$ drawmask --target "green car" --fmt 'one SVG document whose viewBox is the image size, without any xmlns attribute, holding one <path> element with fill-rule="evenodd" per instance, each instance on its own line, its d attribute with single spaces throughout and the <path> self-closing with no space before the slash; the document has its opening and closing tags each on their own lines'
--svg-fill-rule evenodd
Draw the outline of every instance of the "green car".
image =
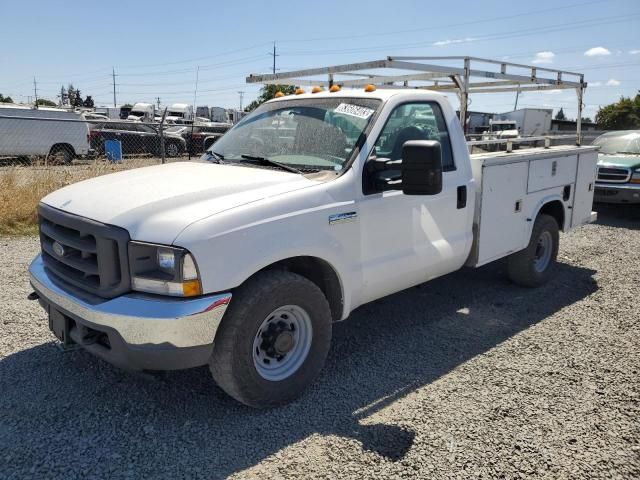
<svg viewBox="0 0 640 480">
<path fill-rule="evenodd" d="M 598 171 L 594 195 L 594 202 L 603 203 L 630 204 L 640 204 L 640 130 L 628 130 L 611 132 L 601 135 L 592 144 L 600 146 L 598 161 Z"/>
</svg>

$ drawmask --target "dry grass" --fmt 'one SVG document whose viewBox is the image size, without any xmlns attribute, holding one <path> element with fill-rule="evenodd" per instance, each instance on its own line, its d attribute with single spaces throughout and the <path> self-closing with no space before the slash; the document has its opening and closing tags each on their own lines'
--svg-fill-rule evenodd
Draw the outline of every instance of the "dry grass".
<svg viewBox="0 0 640 480">
<path fill-rule="evenodd" d="M 49 193 L 62 187 L 82 180 L 123 170 L 158 164 L 156 160 L 129 160 L 121 164 L 111 164 L 101 161 L 85 165 L 77 165 L 61 167 L 12 167 L 0 170 L 0 235 L 17 235 L 32 234 L 37 231 L 37 219 L 36 208 L 40 199 Z"/>
</svg>

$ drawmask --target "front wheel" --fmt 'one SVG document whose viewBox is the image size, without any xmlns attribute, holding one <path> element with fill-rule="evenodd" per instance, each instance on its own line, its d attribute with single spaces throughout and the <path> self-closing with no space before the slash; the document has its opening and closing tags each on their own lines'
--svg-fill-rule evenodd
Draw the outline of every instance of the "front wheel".
<svg viewBox="0 0 640 480">
<path fill-rule="evenodd" d="M 539 214 L 535 221 L 528 246 L 523 250 L 508 256 L 508 275 L 513 282 L 519 285 L 529 287 L 536 287 L 546 283 L 549 279 L 555 266 L 559 247 L 559 228 L 556 219 L 546 214 Z"/>
<path fill-rule="evenodd" d="M 298 397 L 316 378 L 323 366 L 330 346 L 332 323 L 330 309 L 326 298 L 318 286 L 304 277 L 287 271 L 272 270 L 259 273 L 237 290 L 216 335 L 213 353 L 209 363 L 212 374 L 219 386 L 235 399 L 247 405 L 258 408 L 269 407 L 287 403 Z"/>
<path fill-rule="evenodd" d="M 181 150 L 178 144 L 173 142 L 171 142 L 166 144 L 165 149 L 166 156 L 171 157 L 176 157 L 180 154 Z"/>
</svg>

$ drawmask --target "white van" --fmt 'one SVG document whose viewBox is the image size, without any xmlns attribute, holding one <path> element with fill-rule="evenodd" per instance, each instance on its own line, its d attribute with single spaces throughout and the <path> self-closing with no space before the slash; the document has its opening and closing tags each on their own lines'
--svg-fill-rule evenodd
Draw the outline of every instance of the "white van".
<svg viewBox="0 0 640 480">
<path fill-rule="evenodd" d="M 5 157 L 52 156 L 57 163 L 70 163 L 75 157 L 84 156 L 90 154 L 89 139 L 89 128 L 82 115 L 78 113 L 54 108 L 41 108 L 35 109 L 30 107 L 17 105 L 3 105 L 0 110 L 0 156 Z"/>
</svg>

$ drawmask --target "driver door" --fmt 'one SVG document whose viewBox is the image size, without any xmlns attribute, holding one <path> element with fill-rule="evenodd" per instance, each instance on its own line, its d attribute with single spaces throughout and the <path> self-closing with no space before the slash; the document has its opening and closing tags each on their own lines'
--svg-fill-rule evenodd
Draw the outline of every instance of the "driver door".
<svg viewBox="0 0 640 480">
<path fill-rule="evenodd" d="M 443 154 L 443 190 L 437 195 L 404 195 L 401 190 L 377 191 L 365 165 L 363 173 L 363 197 L 360 203 L 362 286 L 363 302 L 370 301 L 460 268 L 466 260 L 472 239 L 469 208 L 466 199 L 471 179 L 465 168 L 456 168 L 445 120 L 439 105 L 434 101 L 399 104 L 391 113 L 377 140 L 370 157 L 401 159 L 402 145 L 409 140 L 436 140 L 440 142 Z"/>
</svg>

